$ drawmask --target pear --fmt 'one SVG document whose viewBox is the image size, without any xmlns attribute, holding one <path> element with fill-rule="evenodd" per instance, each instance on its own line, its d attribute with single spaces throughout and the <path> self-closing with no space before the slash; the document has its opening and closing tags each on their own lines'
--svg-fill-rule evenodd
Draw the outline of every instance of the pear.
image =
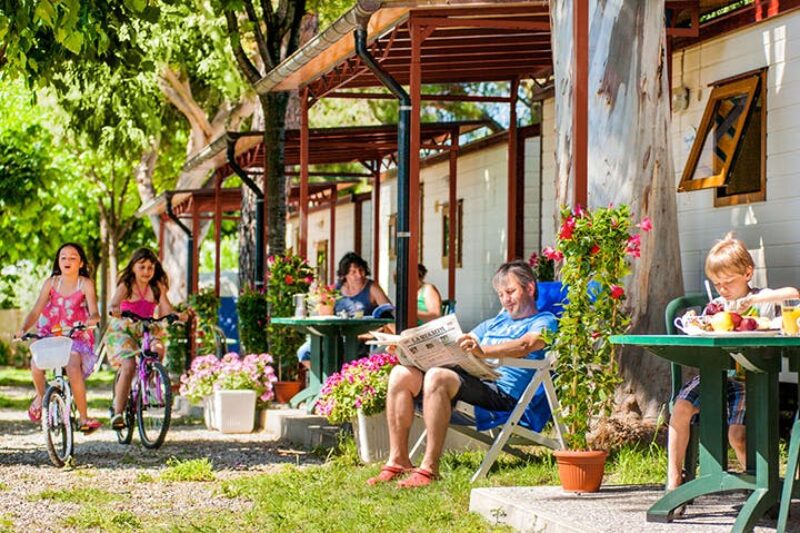
<svg viewBox="0 0 800 533">
<path fill-rule="evenodd" d="M 711 316 L 710 323 L 714 331 L 723 332 L 728 332 L 734 330 L 734 323 L 732 313 L 723 311 L 724 312 L 718 312 Z"/>
</svg>

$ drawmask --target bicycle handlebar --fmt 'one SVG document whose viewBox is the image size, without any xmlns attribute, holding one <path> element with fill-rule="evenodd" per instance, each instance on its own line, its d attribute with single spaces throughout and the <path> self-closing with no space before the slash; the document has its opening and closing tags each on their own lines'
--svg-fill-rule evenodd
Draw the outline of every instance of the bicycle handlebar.
<svg viewBox="0 0 800 533">
<path fill-rule="evenodd" d="M 27 333 L 15 340 L 20 341 L 25 341 L 33 339 L 40 339 L 57 336 L 55 335 L 41 335 L 34 333 Z M 66 336 L 72 338 L 73 334 L 79 331 L 81 331 L 92 328 L 82 324 L 77 324 L 69 330 Z"/>
<path fill-rule="evenodd" d="M 170 324 L 180 319 L 176 313 L 171 313 L 163 317 L 157 318 L 147 317 L 143 317 L 132 312 L 127 310 L 121 312 L 120 315 L 121 317 L 130 319 L 148 324 L 158 323 L 166 320 Z"/>
</svg>

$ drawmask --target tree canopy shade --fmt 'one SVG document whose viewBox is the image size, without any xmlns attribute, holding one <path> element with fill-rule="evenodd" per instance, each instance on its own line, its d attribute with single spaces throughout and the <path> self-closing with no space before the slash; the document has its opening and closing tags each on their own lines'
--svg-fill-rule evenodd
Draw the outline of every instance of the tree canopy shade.
<svg viewBox="0 0 800 533">
<path fill-rule="evenodd" d="M 79 58 L 83 61 L 99 61 L 111 64 L 121 62 L 130 64 L 142 59 L 128 53 L 132 49 L 125 45 L 135 38 L 134 26 L 137 20 L 156 21 L 160 15 L 156 0 L 125 0 L 121 2 L 111 2 L 104 0 L 0 0 L 0 70 L 23 76 L 29 83 L 45 84 L 56 73 L 62 62 Z"/>
</svg>

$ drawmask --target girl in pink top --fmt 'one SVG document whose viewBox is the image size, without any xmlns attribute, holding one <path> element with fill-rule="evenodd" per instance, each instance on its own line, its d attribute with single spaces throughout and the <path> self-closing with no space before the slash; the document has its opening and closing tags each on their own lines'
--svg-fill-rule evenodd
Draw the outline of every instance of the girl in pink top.
<svg viewBox="0 0 800 533">
<path fill-rule="evenodd" d="M 51 276 L 44 282 L 35 305 L 25 319 L 17 336 L 21 336 L 36 323 L 39 335 L 67 334 L 72 327 L 79 324 L 90 326 L 97 324 L 99 318 L 95 289 L 89 273 L 87 257 L 82 247 L 74 243 L 65 243 L 57 251 Z M 74 400 L 80 416 L 80 430 L 87 434 L 99 428 L 101 424 L 97 420 L 89 418 L 87 412 L 86 392 L 84 379 L 92 373 L 97 358 L 94 352 L 94 336 L 91 330 L 77 331 L 73 338 L 72 352 L 66 370 L 73 392 Z M 31 371 L 36 393 L 28 411 L 29 420 L 36 422 L 41 421 L 42 399 L 46 386 L 45 373 L 31 362 Z"/>
<path fill-rule="evenodd" d="M 141 317 L 162 317 L 174 311 L 167 297 L 168 285 L 168 278 L 157 256 L 148 248 L 140 248 L 134 252 L 128 264 L 119 275 L 117 287 L 110 304 L 111 314 L 115 316 L 110 322 L 106 340 L 110 363 L 119 369 L 120 377 L 117 381 L 115 390 L 114 415 L 111 420 L 112 428 L 116 430 L 124 428 L 125 422 L 122 413 L 136 369 L 135 357 L 139 350 L 143 331 L 142 324 L 125 318 L 119 318 L 121 311 L 130 311 Z M 154 339 L 149 347 L 163 358 L 164 346 L 160 341 Z M 164 331 L 151 327 L 150 332 L 155 337 L 163 336 Z"/>
</svg>

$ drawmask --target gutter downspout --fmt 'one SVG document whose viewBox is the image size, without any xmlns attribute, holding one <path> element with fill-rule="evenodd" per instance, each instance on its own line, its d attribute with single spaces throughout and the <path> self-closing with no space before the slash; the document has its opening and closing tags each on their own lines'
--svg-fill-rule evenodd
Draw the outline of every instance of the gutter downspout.
<svg viewBox="0 0 800 533">
<path fill-rule="evenodd" d="M 382 84 L 399 99 L 399 119 L 397 127 L 398 149 L 397 179 L 398 185 L 397 242 L 397 266 L 402 275 L 397 275 L 396 298 L 396 323 L 398 333 L 409 327 L 407 323 L 408 291 L 407 269 L 409 254 L 409 213 L 410 209 L 409 198 L 409 169 L 411 102 L 410 97 L 400 84 L 376 61 L 367 48 L 367 27 L 369 19 L 369 15 L 359 18 L 359 26 L 354 33 L 356 53 Z"/>
<path fill-rule="evenodd" d="M 235 146 L 239 138 L 239 134 L 227 133 L 227 160 L 233 170 L 256 196 L 256 222 L 255 237 L 256 241 L 255 274 L 255 290 L 260 291 L 264 286 L 264 239 L 263 235 L 264 215 L 264 193 L 236 161 Z"/>
<path fill-rule="evenodd" d="M 187 299 L 192 286 L 193 274 L 193 259 L 194 239 L 191 231 L 174 213 L 172 206 L 172 193 L 166 193 L 166 211 L 170 219 L 175 222 L 178 227 L 187 235 Z M 187 342 L 189 347 L 186 352 L 185 368 L 189 368 L 194 355 L 193 344 L 193 326 L 188 326 L 186 331 L 187 335 Z"/>
</svg>

